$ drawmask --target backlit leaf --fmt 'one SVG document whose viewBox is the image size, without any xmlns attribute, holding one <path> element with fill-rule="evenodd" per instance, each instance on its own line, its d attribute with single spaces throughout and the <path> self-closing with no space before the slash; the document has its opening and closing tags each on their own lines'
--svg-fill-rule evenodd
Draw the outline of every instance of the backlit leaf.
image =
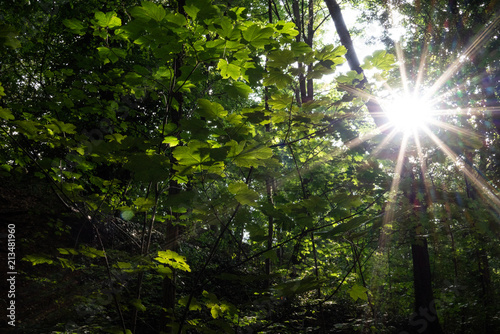
<svg viewBox="0 0 500 334">
<path fill-rule="evenodd" d="M 68 28 L 69 28 L 72 33 L 82 35 L 85 33 L 85 26 L 79 20 L 75 19 L 65 19 L 64 21 L 63 19 L 63 24 Z"/>
<path fill-rule="evenodd" d="M 201 116 L 206 118 L 209 119 L 215 119 L 219 117 L 223 117 L 227 115 L 227 111 L 218 103 L 209 101 L 210 100 L 204 99 L 198 99 L 198 104 L 199 108 L 198 111 Z"/>
<path fill-rule="evenodd" d="M 367 290 L 365 287 L 356 284 L 349 290 L 349 294 L 354 301 L 355 301 L 358 299 L 360 299 L 364 301 L 367 301 L 368 298 L 367 294 Z"/>
<path fill-rule="evenodd" d="M 155 258 L 155 260 L 161 263 L 166 264 L 172 267 L 172 268 L 177 269 L 184 271 L 190 272 L 191 270 L 189 266 L 186 262 L 186 258 L 173 251 L 169 250 L 165 251 L 159 251 L 158 253 L 158 257 Z"/>
<path fill-rule="evenodd" d="M 148 1 L 144 1 L 141 3 L 142 7 L 135 7 L 130 10 L 131 15 L 138 18 L 148 21 L 152 19 L 158 22 L 162 20 L 166 15 L 166 11 L 161 5 L 157 5 Z"/>
<path fill-rule="evenodd" d="M 244 182 L 240 181 L 238 181 L 238 182 L 230 184 L 229 183 L 228 189 L 235 197 L 240 204 L 245 205 L 254 205 L 255 203 L 259 198 L 259 196 L 257 192 L 253 190 L 248 188 L 248 187 Z"/>
<path fill-rule="evenodd" d="M 221 75 L 224 79 L 228 79 L 230 77 L 235 80 L 237 80 L 240 76 L 240 72 L 241 70 L 239 66 L 233 64 L 227 63 L 227 61 L 223 59 L 220 59 L 217 67 L 220 71 Z"/>
<path fill-rule="evenodd" d="M 12 112 L 8 109 L 0 107 L 0 118 L 2 118 L 8 120 L 12 120 L 16 118 L 12 115 Z"/>
<path fill-rule="evenodd" d="M 95 17 L 99 26 L 102 27 L 114 28 L 122 25 L 121 19 L 117 17 L 117 13 L 113 12 L 104 13 L 100 11 L 95 12 Z"/>
</svg>

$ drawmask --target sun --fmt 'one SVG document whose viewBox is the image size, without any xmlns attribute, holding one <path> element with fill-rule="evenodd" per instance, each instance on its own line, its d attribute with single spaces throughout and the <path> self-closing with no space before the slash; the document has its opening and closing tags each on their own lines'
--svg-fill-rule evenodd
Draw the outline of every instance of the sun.
<svg viewBox="0 0 500 334">
<path fill-rule="evenodd" d="M 393 127 L 398 131 L 405 133 L 411 133 L 421 128 L 431 121 L 433 117 L 433 108 L 430 102 L 422 98 L 420 98 L 414 95 L 403 95 L 401 96 L 397 96 L 390 99 L 383 103 L 383 109 Z"/>
</svg>

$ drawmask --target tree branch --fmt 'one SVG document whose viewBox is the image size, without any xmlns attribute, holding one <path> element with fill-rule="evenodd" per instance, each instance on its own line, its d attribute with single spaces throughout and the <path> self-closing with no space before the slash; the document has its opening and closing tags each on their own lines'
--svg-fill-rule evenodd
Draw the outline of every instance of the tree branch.
<svg viewBox="0 0 500 334">
<path fill-rule="evenodd" d="M 346 58 L 349 65 L 350 69 L 355 71 L 359 74 L 363 73 L 363 69 L 361 67 L 353 45 L 351 37 L 343 18 L 341 10 L 336 0 L 324 0 L 327 6 L 334 23 L 342 45 L 347 48 Z M 383 116 L 383 111 L 379 103 L 373 99 L 369 99 L 365 104 L 374 121 L 378 128 L 382 128 L 388 121 L 386 117 Z M 356 87 L 361 89 L 365 87 L 368 81 L 365 76 L 362 81 Z M 380 131 L 384 132 L 388 130 L 387 129 Z"/>
</svg>

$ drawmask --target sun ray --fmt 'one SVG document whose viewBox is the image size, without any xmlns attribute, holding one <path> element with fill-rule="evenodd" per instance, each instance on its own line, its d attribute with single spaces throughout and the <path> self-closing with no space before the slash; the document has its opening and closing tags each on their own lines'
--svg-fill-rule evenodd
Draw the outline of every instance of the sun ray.
<svg viewBox="0 0 500 334">
<path fill-rule="evenodd" d="M 477 51 L 486 43 L 490 41 L 491 37 L 496 33 L 495 27 L 500 23 L 500 15 L 497 15 L 491 23 L 491 24 L 483 28 L 483 30 L 475 37 L 473 41 L 463 53 L 454 62 L 450 64 L 448 68 L 434 83 L 430 88 L 427 93 L 426 99 L 428 99 L 436 93 L 462 66 L 464 62 L 474 56 Z"/>
<path fill-rule="evenodd" d="M 485 137 L 470 130 L 464 129 L 451 124 L 446 123 L 438 120 L 433 119 L 428 122 L 430 123 L 437 126 L 441 128 L 455 133 L 460 135 L 464 135 L 469 137 L 472 138 L 479 138 L 481 139 Z"/>
<path fill-rule="evenodd" d="M 490 106 L 488 107 L 477 107 L 459 108 L 461 107 L 446 109 L 435 109 L 432 113 L 436 116 L 459 115 L 481 115 L 485 113 L 486 112 L 499 112 L 500 110 L 500 106 Z"/>
<path fill-rule="evenodd" d="M 385 136 L 384 140 L 373 150 L 372 154 L 375 158 L 376 157 L 379 155 L 383 148 L 385 148 L 389 143 L 395 136 L 398 132 L 395 128 L 386 136 Z"/>
<path fill-rule="evenodd" d="M 444 92 L 438 95 L 433 95 L 431 102 L 434 104 L 445 99 L 446 97 L 456 93 L 461 95 L 461 91 L 466 91 L 470 89 L 470 82 L 472 81 L 477 82 L 486 77 L 486 73 L 485 73 L 471 77 L 463 83 L 459 84 L 452 88 L 449 88 Z"/>
<path fill-rule="evenodd" d="M 424 41 L 424 45 L 420 60 L 420 62 L 417 76 L 415 84 L 415 91 L 419 91 L 424 76 L 426 64 L 428 53 L 428 38 L 426 34 L 426 37 Z"/>
<path fill-rule="evenodd" d="M 388 234 L 388 230 L 394 218 L 397 195 L 401 178 L 401 174 L 405 157 L 408 140 L 409 136 L 406 134 L 404 134 L 402 142 L 400 148 L 394 172 L 394 176 L 392 181 L 388 200 L 386 204 L 384 217 L 383 219 L 382 232 L 380 236 L 379 242 L 379 246 L 383 248 L 386 242 L 386 235 Z"/>
<path fill-rule="evenodd" d="M 420 163 L 421 173 L 426 193 L 428 207 L 430 207 L 432 203 L 431 190 L 431 185 L 427 176 L 427 166 L 424 157 L 420 140 L 420 138 L 417 132 L 415 130 L 414 137 L 413 135 L 417 149 L 417 153 L 419 158 Z"/>
<path fill-rule="evenodd" d="M 362 136 L 359 136 L 343 144 L 349 149 L 351 149 L 368 140 L 380 134 L 380 132 L 383 132 L 389 129 L 392 126 L 389 124 L 384 124 L 384 125 L 380 127 L 370 131 Z"/>
<path fill-rule="evenodd" d="M 397 60 L 399 64 L 399 68 L 401 77 L 401 80 L 405 94 L 409 94 L 408 84 L 407 73 L 406 75 L 405 59 L 404 54 L 401 47 L 399 42 L 395 43 L 396 54 Z"/>
<path fill-rule="evenodd" d="M 495 193 L 498 191 L 487 182 L 478 174 L 473 171 L 470 166 L 460 161 L 458 155 L 454 152 L 443 142 L 434 134 L 430 130 L 428 127 L 423 127 L 423 129 L 426 133 L 438 146 L 455 164 L 459 170 L 463 172 L 466 177 L 473 183 L 478 191 L 490 204 L 495 211 L 500 214 L 500 200 Z"/>
<path fill-rule="evenodd" d="M 339 83 L 338 82 L 337 87 L 340 89 L 366 100 L 371 100 L 378 101 L 378 98 L 374 95 L 366 92 L 358 88 L 351 86 Z"/>
</svg>

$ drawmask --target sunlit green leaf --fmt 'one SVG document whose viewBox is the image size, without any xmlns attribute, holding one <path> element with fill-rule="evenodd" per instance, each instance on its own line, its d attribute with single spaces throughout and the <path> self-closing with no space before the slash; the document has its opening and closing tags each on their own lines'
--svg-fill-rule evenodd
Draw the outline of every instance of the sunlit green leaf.
<svg viewBox="0 0 500 334">
<path fill-rule="evenodd" d="M 215 119 L 221 117 L 223 117 L 227 115 L 227 111 L 218 103 L 216 102 L 212 102 L 206 99 L 198 99 L 198 104 L 199 108 L 198 111 L 201 116 L 206 118 L 209 119 Z"/>
<path fill-rule="evenodd" d="M 249 189 L 247 185 L 243 182 L 241 181 L 237 181 L 239 182 L 232 183 L 228 185 L 228 190 L 233 194 L 238 201 L 240 203 L 244 205 L 255 205 L 255 200 L 256 202 L 259 198 L 259 194 L 255 191 L 251 189 Z"/>
<path fill-rule="evenodd" d="M 155 258 L 155 260 L 161 263 L 166 264 L 172 267 L 172 268 L 177 269 L 184 271 L 190 272 L 191 270 L 189 266 L 186 262 L 186 258 L 171 250 L 166 250 L 168 251 L 159 251 L 158 253 L 158 257 Z"/>
<path fill-rule="evenodd" d="M 166 12 L 163 6 L 154 4 L 154 3 L 147 1 L 143 1 L 140 7 L 135 7 L 130 10 L 131 15 L 138 18 L 148 21 L 152 19 L 159 22 L 166 16 Z"/>
<path fill-rule="evenodd" d="M 95 12 L 95 17 L 97 21 L 97 24 L 101 27 L 115 28 L 116 27 L 121 26 L 122 23 L 120 18 L 118 18 L 116 13 L 114 12 L 110 12 L 104 13 L 100 11 Z"/>
<path fill-rule="evenodd" d="M 365 287 L 356 284 L 349 290 L 349 294 L 354 301 L 355 301 L 358 299 L 360 299 L 364 301 L 367 301 L 368 298 L 367 294 L 367 290 Z"/>
<path fill-rule="evenodd" d="M 237 80 L 240 76 L 240 70 L 241 70 L 239 66 L 229 63 L 225 60 L 224 59 L 220 59 L 217 67 L 220 71 L 223 78 L 227 79 L 230 77 L 235 80 Z"/>
<path fill-rule="evenodd" d="M 189 304 L 189 310 L 192 311 L 198 311 L 203 309 L 195 297 L 192 297 Z M 184 296 L 178 300 L 179 305 L 186 307 L 188 303 L 189 299 L 189 296 Z"/>
<path fill-rule="evenodd" d="M 52 264 L 53 262 L 53 260 L 43 255 L 27 255 L 21 259 L 32 263 L 32 265 L 43 264 L 43 263 Z"/>
<path fill-rule="evenodd" d="M 261 47 L 268 43 L 269 43 L 269 38 L 273 35 L 274 31 L 273 28 L 269 27 L 262 28 L 256 23 L 250 25 L 247 29 L 242 32 L 244 39 L 248 42 L 255 47 Z"/>
</svg>

